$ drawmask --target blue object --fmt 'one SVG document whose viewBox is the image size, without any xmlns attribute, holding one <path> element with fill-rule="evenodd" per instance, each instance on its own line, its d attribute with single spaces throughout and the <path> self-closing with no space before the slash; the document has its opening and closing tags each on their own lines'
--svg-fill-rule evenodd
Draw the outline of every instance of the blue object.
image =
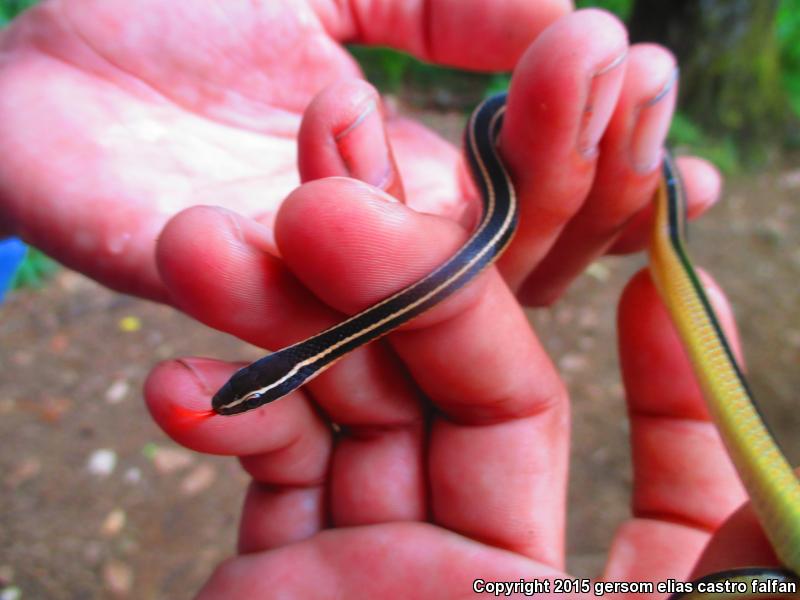
<svg viewBox="0 0 800 600">
<path fill-rule="evenodd" d="M 16 238 L 8 238 L 0 241 L 0 303 L 2 302 L 13 280 L 15 275 L 27 252 L 27 246 L 20 240 Z"/>
</svg>

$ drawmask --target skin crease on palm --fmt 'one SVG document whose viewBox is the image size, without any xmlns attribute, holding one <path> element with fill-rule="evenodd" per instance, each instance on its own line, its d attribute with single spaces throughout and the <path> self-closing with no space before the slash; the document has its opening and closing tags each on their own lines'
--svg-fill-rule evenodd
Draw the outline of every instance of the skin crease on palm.
<svg viewBox="0 0 800 600">
<path fill-rule="evenodd" d="M 658 152 L 674 101 L 674 59 L 655 45 L 628 46 L 623 27 L 600 11 L 569 12 L 564 2 L 516 0 L 210 2 L 75 0 L 49 2 L 16 21 L 0 40 L 0 229 L 15 233 L 110 287 L 171 303 L 209 325 L 268 348 L 295 341 L 415 280 L 454 251 L 474 218 L 474 192 L 456 149 L 414 121 L 386 112 L 340 43 L 387 44 L 436 63 L 487 70 L 515 68 L 500 149 L 514 176 L 522 207 L 520 232 L 500 263 L 461 293 L 386 340 L 355 352 L 293 397 L 240 417 L 187 426 L 179 410 L 201 410 L 237 365 L 200 358 L 159 364 L 146 383 L 146 400 L 155 420 L 177 441 L 198 451 L 237 455 L 254 479 L 242 513 L 240 556 L 219 567 L 200 597 L 248 598 L 281 590 L 295 597 L 440 597 L 461 588 L 469 597 L 472 578 L 512 580 L 559 576 L 563 567 L 569 408 L 562 384 L 505 282 L 528 304 L 549 304 L 596 255 L 642 249 L 648 233 L 648 201 L 658 177 Z M 697 572 L 774 560 L 745 509 L 710 536 L 744 499 L 705 411 L 685 360 L 646 275 L 630 283 L 620 306 L 620 349 L 630 411 L 635 474 L 633 518 L 619 529 L 604 574 L 610 579 L 651 580 L 687 577 L 711 538 Z M 718 197 L 719 177 L 703 160 L 680 161 L 693 217 Z M 720 291 L 714 292 L 727 328 L 734 328 Z M 334 441 L 330 420 L 345 428 Z"/>
</svg>

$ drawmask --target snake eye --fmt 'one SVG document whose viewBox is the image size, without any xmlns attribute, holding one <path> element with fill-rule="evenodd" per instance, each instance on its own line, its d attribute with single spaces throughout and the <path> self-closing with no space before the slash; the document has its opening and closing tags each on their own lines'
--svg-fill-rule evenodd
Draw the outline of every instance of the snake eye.
<svg viewBox="0 0 800 600">
<path fill-rule="evenodd" d="M 264 404 L 263 394 L 255 392 L 246 396 L 242 404 L 242 412 L 256 408 Z"/>
</svg>

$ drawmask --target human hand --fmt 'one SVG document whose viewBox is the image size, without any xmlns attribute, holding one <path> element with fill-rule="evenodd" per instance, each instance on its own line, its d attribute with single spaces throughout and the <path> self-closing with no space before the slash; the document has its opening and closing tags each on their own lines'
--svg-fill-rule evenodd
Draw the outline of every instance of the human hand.
<svg viewBox="0 0 800 600">
<path fill-rule="evenodd" d="M 304 539 L 306 550 L 318 558 L 340 544 L 369 555 L 364 546 L 386 543 L 384 536 L 407 538 L 410 545 L 426 546 L 443 563 L 459 554 L 447 544 L 440 546 L 442 530 L 427 539 L 428 521 L 481 541 L 490 540 L 536 561 L 533 571 L 543 576 L 562 565 L 565 414 L 563 389 L 536 340 L 522 337 L 524 318 L 493 270 L 467 289 L 388 339 L 402 366 L 384 343 L 362 348 L 306 387 L 307 392 L 242 417 L 238 426 L 218 417 L 205 423 L 185 417 L 207 406 L 209 396 L 231 373 L 233 366 L 197 358 L 162 366 L 148 381 L 147 394 L 154 416 L 173 437 L 198 450 L 240 455 L 255 481 L 243 518 L 241 549 L 247 553 L 298 547 L 290 543 Z M 467 234 L 453 223 L 411 211 L 386 194 L 350 179 L 328 178 L 304 185 L 288 198 L 278 218 L 276 233 L 286 271 L 277 271 L 278 263 L 264 260 L 258 226 L 244 218 L 207 208 L 196 209 L 171 222 L 160 241 L 160 267 L 176 298 L 184 296 L 201 314 L 240 323 L 255 343 L 276 345 L 307 335 L 341 318 L 337 312 L 352 313 L 414 280 L 452 253 Z M 267 293 L 242 294 L 241 283 L 285 277 L 285 290 L 298 281 L 291 303 L 297 313 L 280 315 L 283 327 L 263 328 L 261 315 L 270 313 Z M 653 545 L 661 520 L 635 521 L 622 532 L 622 550 L 612 553 L 608 573 L 631 566 L 623 562 L 637 531 L 643 546 Z M 198 259 L 220 284 L 203 287 L 207 294 L 191 293 L 197 277 L 190 266 Z M 543 479 L 527 486 L 499 466 L 516 464 L 524 475 L 543 474 Z M 649 365 L 628 384 L 636 401 L 636 383 L 649 380 L 661 365 Z M 657 471 L 639 489 L 655 498 L 664 475 Z M 635 340 L 634 360 L 655 354 L 647 339 Z M 666 526 L 668 538 L 696 540 L 702 534 Z M 561 504 L 541 503 L 541 516 L 523 512 L 546 493 Z M 475 522 L 476 502 L 500 520 Z M 222 586 L 240 585 L 252 592 L 250 579 L 235 575 Z M 655 305 L 654 297 L 629 304 L 638 311 Z M 530 452 L 530 439 L 544 439 L 544 451 Z M 228 316 L 238 297 L 254 301 Z M 393 587 L 398 581 L 387 574 L 374 584 Z M 504 341 L 499 353 L 482 333 Z M 685 174 L 688 191 L 699 189 L 690 172 Z M 502 557 L 480 558 L 505 568 L 507 560 Z M 666 561 L 658 566 L 674 577 L 675 565 Z M 209 233 L 201 242 L 189 232 L 201 229 Z M 383 526 L 395 522 L 407 523 L 386 533 Z M 665 327 L 645 328 L 655 339 Z M 441 413 L 431 413 L 424 402 L 430 399 Z M 262 436 L 264 417 L 275 422 Z M 539 544 L 531 531 L 541 534 L 549 543 Z M 529 362 L 535 375 L 520 376 Z M 344 427 L 334 444 L 330 432 Z M 342 526 L 367 528 L 343 533 Z M 289 553 L 288 562 L 305 561 Z M 644 447 L 636 456 L 651 458 Z M 352 590 L 365 583 L 355 578 Z"/>
<path fill-rule="evenodd" d="M 155 0 L 133 3 L 121 0 L 50 0 L 22 15 L 0 37 L 0 198 L 0 233 L 17 233 L 71 267 L 84 272 L 115 289 L 167 301 L 155 264 L 154 243 L 168 217 L 197 203 L 221 205 L 259 219 L 269 228 L 284 196 L 298 184 L 296 139 L 303 112 L 314 95 L 333 81 L 360 77 L 358 66 L 340 44 L 346 42 L 392 45 L 435 63 L 490 70 L 510 69 L 533 38 L 569 7 L 565 0 L 522 1 L 443 0 L 411 6 L 404 1 L 343 3 L 321 0 L 221 4 Z M 407 186 L 419 206 L 433 207 L 444 214 L 459 195 L 457 151 L 417 123 L 391 117 L 386 125 Z"/>
<path fill-rule="evenodd" d="M 467 585 L 464 573 L 441 567 L 449 560 L 464 565 L 479 563 L 496 578 L 557 574 L 562 561 L 563 509 L 544 502 L 540 515 L 529 515 L 535 496 L 563 499 L 565 425 L 562 389 L 547 391 L 550 385 L 560 386 L 535 341 L 524 343 L 492 322 L 475 325 L 473 333 L 488 331 L 523 355 L 533 347 L 533 364 L 543 376 L 513 397 L 492 395 L 498 366 L 520 373 L 529 368 L 483 347 L 471 353 L 464 333 L 425 344 L 403 343 L 419 328 L 445 333 L 461 314 L 479 313 L 491 272 L 467 290 L 411 325 L 413 329 L 389 337 L 403 364 L 381 343 L 362 348 L 306 387 L 307 392 L 268 407 L 271 424 L 264 428 L 262 410 L 244 415 L 238 427 L 218 418 L 202 423 L 184 417 L 208 405 L 209 397 L 235 367 L 199 359 L 163 365 L 151 378 L 146 390 L 153 415 L 176 440 L 201 451 L 240 455 L 254 479 L 241 530 L 241 550 L 253 556 L 230 563 L 211 584 L 212 593 L 264 591 L 271 570 L 299 594 L 310 572 L 324 563 L 328 578 L 354 592 L 368 583 L 398 593 L 397 584 L 421 585 L 407 572 L 417 568 L 437 590 L 450 589 L 455 577 Z M 309 335 L 372 302 L 414 280 L 447 257 L 466 234 L 452 223 L 406 210 L 389 196 L 350 180 L 328 179 L 303 186 L 288 199 L 277 224 L 277 237 L 284 261 L 273 260 L 264 252 L 265 234 L 255 223 L 215 209 L 194 209 L 173 220 L 163 234 L 158 255 L 161 270 L 174 298 L 204 320 L 258 344 L 277 347 Z M 633 521 L 621 532 L 609 562 L 608 577 L 648 568 L 628 562 L 630 547 L 646 549 L 662 542 L 650 555 L 654 575 L 665 571 L 680 579 L 688 573 L 703 534 L 688 528 L 673 528 L 657 519 Z M 684 179 L 692 204 L 698 207 L 698 192 L 709 191 L 707 171 L 684 162 Z M 387 537 L 400 545 L 391 549 L 406 568 L 401 578 L 381 557 Z M 444 412 L 446 422 L 419 405 L 415 385 Z M 638 488 L 654 499 L 667 474 L 648 478 Z M 513 320 L 517 305 L 499 306 L 490 294 L 489 312 Z M 330 93 L 321 96 L 306 118 L 309 124 L 322 106 L 335 106 Z M 519 437 L 490 428 L 499 421 L 520 425 Z M 345 430 L 333 444 L 330 426 L 313 407 Z M 287 582 L 287 563 L 300 565 L 300 579 Z M 352 556 L 372 557 L 358 573 L 353 573 Z M 471 439 L 472 447 L 458 438 L 480 430 L 489 440 Z M 528 457 L 531 435 L 547 441 Z M 518 474 L 542 474 L 539 482 L 518 481 Z M 736 484 L 720 487 L 721 494 L 737 498 Z M 465 355 L 466 364 L 454 364 L 454 348 Z M 457 423 L 454 443 L 446 443 L 451 423 Z M 269 289 L 287 290 L 278 303 Z M 515 550 L 517 555 L 499 554 L 494 546 Z M 537 422 L 523 419 L 528 412 L 542 416 Z M 696 543 L 687 552 L 681 545 L 685 538 Z M 440 447 L 448 465 L 431 451 Z M 416 382 L 410 384 L 402 367 L 407 367 Z M 422 468 L 439 460 L 438 471 Z M 450 467 L 464 482 L 448 477 Z M 492 547 L 475 544 L 475 540 L 491 541 Z M 452 536 L 452 529 L 474 541 Z M 510 463 L 521 469 L 509 474 Z M 428 488 L 441 491 L 429 497 Z"/>
<path fill-rule="evenodd" d="M 562 578 L 569 411 L 564 388 L 513 297 L 493 269 L 472 286 L 382 342 L 361 349 L 292 396 L 243 415 L 196 421 L 184 417 L 208 407 L 210 396 L 237 366 L 203 359 L 163 363 L 150 377 L 145 391 L 154 418 L 176 441 L 199 451 L 238 455 L 253 478 L 242 515 L 238 556 L 220 566 L 199 597 L 265 597 L 280 591 L 299 597 L 447 597 L 472 595 L 472 580 L 509 581 Z M 631 423 L 634 470 L 633 518 L 621 527 L 612 545 L 604 575 L 607 580 L 647 581 L 686 580 L 706 547 L 699 572 L 774 561 L 749 512 L 739 512 L 711 540 L 711 535 L 745 498 L 706 411 L 678 340 L 646 274 L 639 274 L 628 287 L 620 304 L 619 335 Z M 306 184 L 290 196 L 276 228 L 287 265 L 322 302 L 314 310 L 321 321 L 337 318 L 325 305 L 349 312 L 369 303 L 392 287 L 400 287 L 450 252 L 465 235 L 453 223 L 412 212 L 387 196 L 350 180 L 332 179 Z M 731 313 L 713 283 L 710 295 L 727 330 L 732 331 Z M 336 265 L 347 263 L 356 274 L 343 280 Z M 251 277 L 262 278 L 265 266 L 253 261 Z M 259 320 L 255 311 L 240 318 Z M 220 301 L 206 296 L 210 308 Z"/>
<path fill-rule="evenodd" d="M 133 4 L 116 0 L 51 1 L 21 16 L 0 38 L 0 145 L 4 158 L 0 167 L 0 233 L 16 233 L 67 264 L 118 290 L 172 302 L 159 276 L 154 255 L 155 240 L 169 217 L 190 205 L 216 204 L 255 218 L 264 225 L 264 251 L 278 256 L 271 227 L 283 197 L 298 184 L 296 149 L 300 119 L 314 95 L 332 82 L 359 77 L 358 69 L 339 43 L 389 44 L 432 62 L 479 69 L 507 69 L 516 64 L 531 40 L 568 9 L 567 1 L 434 1 L 422 15 L 401 2 L 328 3 L 320 1 L 217 5 L 155 0 Z M 528 304 L 549 303 L 598 253 L 641 248 L 649 196 L 657 176 L 660 148 L 674 99 L 674 62 L 666 52 L 650 45 L 627 49 L 623 28 L 608 15 L 588 10 L 558 23 L 528 51 L 517 69 L 501 145 L 515 176 L 523 206 L 521 231 L 501 262 L 502 273 Z M 388 113 L 345 135 L 347 117 L 381 113 L 374 90 L 353 85 L 319 103 L 299 140 L 303 180 L 344 174 L 368 181 L 418 209 L 469 223 L 473 190 L 456 149 L 414 121 Z M 691 216 L 698 214 L 715 198 L 716 176 L 704 162 L 683 164 L 698 173 Z M 274 304 L 286 291 L 274 289 Z"/>
</svg>

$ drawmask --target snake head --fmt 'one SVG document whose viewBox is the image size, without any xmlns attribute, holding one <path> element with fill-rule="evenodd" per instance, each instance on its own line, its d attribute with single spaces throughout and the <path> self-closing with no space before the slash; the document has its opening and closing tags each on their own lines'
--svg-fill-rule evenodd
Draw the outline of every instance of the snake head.
<svg viewBox="0 0 800 600">
<path fill-rule="evenodd" d="M 212 408 L 217 414 L 224 415 L 231 415 L 241 413 L 256 408 L 262 404 L 260 395 L 255 393 L 250 393 L 237 391 L 238 387 L 232 378 L 222 386 L 212 398 Z"/>
<path fill-rule="evenodd" d="M 280 351 L 266 356 L 236 372 L 216 393 L 212 399 L 212 408 L 219 415 L 231 415 L 246 412 L 278 399 L 289 393 L 301 385 L 304 380 L 291 356 L 286 352 Z"/>
</svg>

